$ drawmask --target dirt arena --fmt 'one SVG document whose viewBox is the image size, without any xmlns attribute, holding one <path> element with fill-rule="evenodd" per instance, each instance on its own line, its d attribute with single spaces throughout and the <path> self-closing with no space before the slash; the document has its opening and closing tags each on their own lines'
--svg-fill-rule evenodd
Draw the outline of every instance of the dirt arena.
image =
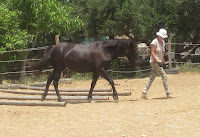
<svg viewBox="0 0 200 137">
<path fill-rule="evenodd" d="M 141 98 L 141 93 L 148 79 L 149 78 L 136 79 L 126 80 L 128 79 L 115 80 L 117 90 L 121 92 L 132 92 L 132 96 L 123 97 L 119 97 L 119 103 L 115 103 L 111 97 L 109 101 L 98 101 L 91 103 L 83 102 L 69 102 L 66 107 L 48 107 L 14 106 L 0 106 L 0 137 L 199 137 L 200 135 L 200 73 L 185 73 L 183 74 L 168 75 L 169 88 L 175 98 L 170 99 L 166 99 L 164 89 L 162 83 L 161 78 L 156 78 L 149 91 L 148 97 L 147 101 Z M 73 81 L 72 84 L 60 85 L 60 88 L 89 88 L 91 80 L 87 81 Z M 96 88 L 100 88 L 111 87 L 104 79 L 100 79 L 97 83 Z"/>
</svg>

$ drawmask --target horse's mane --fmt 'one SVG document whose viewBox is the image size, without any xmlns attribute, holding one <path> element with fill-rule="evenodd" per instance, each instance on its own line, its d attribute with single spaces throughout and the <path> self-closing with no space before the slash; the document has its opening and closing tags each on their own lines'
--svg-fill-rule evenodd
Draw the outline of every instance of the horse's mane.
<svg viewBox="0 0 200 137">
<path fill-rule="evenodd" d="M 118 45 L 129 45 L 126 43 L 130 42 L 130 40 L 124 39 L 110 39 L 108 40 L 104 40 L 103 43 L 103 47 L 105 48 L 110 47 L 114 47 L 114 46 L 118 44 L 116 43 L 121 43 Z"/>
</svg>

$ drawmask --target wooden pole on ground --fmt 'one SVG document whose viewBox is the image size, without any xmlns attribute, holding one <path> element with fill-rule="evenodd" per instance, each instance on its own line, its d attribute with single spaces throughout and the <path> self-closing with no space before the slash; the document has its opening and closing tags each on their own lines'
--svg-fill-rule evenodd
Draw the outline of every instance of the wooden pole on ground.
<svg viewBox="0 0 200 137">
<path fill-rule="evenodd" d="M 59 89 L 60 92 L 88 92 L 91 90 L 89 89 Z M 40 87 L 28 86 L 19 86 L 20 89 L 27 89 L 36 90 L 40 90 L 44 91 L 46 89 L 44 87 Z M 94 92 L 110 92 L 113 90 L 110 88 L 98 88 L 94 89 Z M 49 91 L 55 91 L 55 89 L 53 88 L 49 88 Z"/>
<path fill-rule="evenodd" d="M 17 101 L 18 102 L 14 101 L 0 101 L 0 105 L 8 105 L 23 106 L 58 106 L 65 107 L 66 106 L 66 102 L 31 102 Z"/>
<path fill-rule="evenodd" d="M 0 89 L 0 92 L 10 93 L 19 94 L 35 95 L 41 95 L 45 92 L 41 91 L 28 91 L 12 90 Z M 88 93 L 84 92 L 60 92 L 61 95 L 70 96 L 88 96 Z M 93 92 L 93 94 L 91 95 L 96 96 L 111 96 L 114 94 L 111 92 Z M 130 96 L 131 94 L 131 92 L 118 92 L 118 95 L 121 96 Z M 56 93 L 54 92 L 48 92 L 48 95 L 56 95 Z"/>
<path fill-rule="evenodd" d="M 12 100 L 41 100 L 41 96 L 31 96 L 25 95 L 19 96 L 13 95 L 15 96 L 11 95 L 0 95 L 0 99 L 3 100 L 1 99 Z M 65 96 L 61 98 L 64 100 L 88 100 L 87 96 Z M 103 96 L 104 97 L 98 96 L 94 96 L 93 99 L 96 100 L 109 100 L 109 97 Z M 58 99 L 57 96 L 47 96 L 45 100 L 56 100 Z"/>
</svg>

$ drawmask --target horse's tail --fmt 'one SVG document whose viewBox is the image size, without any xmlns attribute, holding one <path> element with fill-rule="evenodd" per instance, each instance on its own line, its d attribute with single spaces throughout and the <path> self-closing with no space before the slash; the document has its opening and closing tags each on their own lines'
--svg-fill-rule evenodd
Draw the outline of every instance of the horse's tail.
<svg viewBox="0 0 200 137">
<path fill-rule="evenodd" d="M 52 45 L 48 47 L 45 51 L 42 58 L 41 59 L 41 60 L 34 62 L 27 62 L 28 65 L 31 66 L 31 69 L 36 70 L 40 70 L 41 71 L 46 67 L 50 65 L 50 59 L 51 57 L 50 52 L 52 49 L 54 45 Z"/>
</svg>

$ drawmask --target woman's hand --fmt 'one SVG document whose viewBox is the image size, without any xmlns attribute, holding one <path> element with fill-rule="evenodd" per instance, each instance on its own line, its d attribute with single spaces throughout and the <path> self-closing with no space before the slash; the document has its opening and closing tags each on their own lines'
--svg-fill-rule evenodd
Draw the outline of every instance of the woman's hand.
<svg viewBox="0 0 200 137">
<path fill-rule="evenodd" d="M 159 62 L 157 62 L 157 63 L 159 67 L 163 67 L 163 63 Z"/>
</svg>

